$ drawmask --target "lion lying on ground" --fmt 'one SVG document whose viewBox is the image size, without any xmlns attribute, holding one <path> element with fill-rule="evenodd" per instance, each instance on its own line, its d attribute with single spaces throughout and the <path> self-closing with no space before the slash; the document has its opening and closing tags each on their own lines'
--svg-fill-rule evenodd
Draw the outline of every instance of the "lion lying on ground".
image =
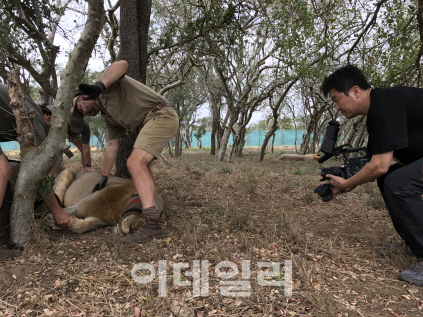
<svg viewBox="0 0 423 317">
<path fill-rule="evenodd" d="M 65 207 L 64 210 L 70 217 L 71 226 L 70 230 L 79 234 L 108 225 L 117 225 L 122 234 L 129 234 L 135 226 L 137 226 L 142 218 L 140 212 L 138 211 L 141 207 L 135 187 L 132 179 L 121 178 L 114 176 L 109 176 L 107 184 L 102 190 L 92 193 L 92 189 L 101 177 L 101 171 L 87 172 L 81 171 L 73 173 L 68 170 L 63 170 L 57 177 L 55 182 L 54 191 Z M 158 193 L 158 188 L 156 188 L 155 197 L 156 206 L 160 216 L 163 209 L 163 201 Z M 58 228 L 55 223 L 51 213 L 47 216 L 49 225 L 53 227 Z M 121 217 L 126 209 L 125 216 Z"/>
</svg>

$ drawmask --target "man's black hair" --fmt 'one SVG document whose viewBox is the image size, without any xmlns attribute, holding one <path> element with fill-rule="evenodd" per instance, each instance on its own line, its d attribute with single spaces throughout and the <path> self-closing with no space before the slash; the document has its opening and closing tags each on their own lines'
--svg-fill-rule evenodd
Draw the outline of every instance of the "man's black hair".
<svg viewBox="0 0 423 317">
<path fill-rule="evenodd" d="M 322 84 L 320 88 L 322 92 L 325 96 L 328 96 L 331 89 L 334 89 L 339 92 L 343 92 L 347 97 L 351 88 L 356 85 L 361 89 L 364 90 L 371 88 L 370 84 L 368 83 L 366 78 L 363 72 L 357 67 L 353 65 L 346 65 L 336 70 L 331 74 L 325 77 Z"/>
<path fill-rule="evenodd" d="M 39 105 L 41 109 L 43 114 L 47 115 L 51 115 L 53 113 L 46 107 L 50 104 L 44 103 Z"/>
</svg>

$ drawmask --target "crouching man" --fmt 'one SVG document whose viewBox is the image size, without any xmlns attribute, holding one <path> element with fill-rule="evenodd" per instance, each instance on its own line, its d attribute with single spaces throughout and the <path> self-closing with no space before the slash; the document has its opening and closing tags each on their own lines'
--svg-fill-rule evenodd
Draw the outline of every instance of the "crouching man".
<svg viewBox="0 0 423 317">
<path fill-rule="evenodd" d="M 12 167 L 0 146 L 0 204 L 1 208 L 0 213 L 0 229 L 2 234 L 0 246 L 0 262 L 13 258 L 19 255 L 19 250 L 8 250 L 5 245 L 10 245 L 9 241 L 10 237 L 9 225 L 11 201 L 12 194 L 11 190 L 10 177 L 12 173 Z M 15 141 L 18 136 L 16 129 L 16 121 L 10 105 L 10 100 L 8 90 L 8 86 L 4 84 L 0 84 L 0 142 Z M 29 98 L 25 96 L 25 106 L 26 110 L 34 109 L 37 113 L 37 117 L 34 120 L 35 143 L 38 144 L 44 140 L 47 134 L 47 127 L 44 121 L 42 112 L 39 106 Z M 70 222 L 69 217 L 62 209 L 57 201 L 53 192 L 42 198 L 51 212 L 57 224 L 62 227 L 70 227 Z"/>
<path fill-rule="evenodd" d="M 154 175 L 150 165 L 154 159 L 157 159 L 165 146 L 177 131 L 179 123 L 178 115 L 167 100 L 150 88 L 126 75 L 128 65 L 126 61 L 121 60 L 113 63 L 110 67 L 101 72 L 97 78 L 95 85 L 81 84 L 77 96 L 74 100 L 75 109 L 70 120 L 71 130 L 77 134 L 81 129 L 84 116 L 96 116 L 100 111 L 106 123 L 106 133 L 107 141 L 102 176 L 92 191 L 101 190 L 107 183 L 108 177 L 115 162 L 118 148 L 118 139 L 125 136 L 127 129 L 138 134 L 133 150 L 127 161 L 127 167 L 132 177 L 143 207 L 142 212 L 147 218 L 147 225 L 137 234 L 124 237 L 121 241 L 126 244 L 135 244 L 147 241 L 163 234 L 154 200 Z"/>
<path fill-rule="evenodd" d="M 377 179 L 377 183 L 391 217 L 395 229 L 418 260 L 416 265 L 400 274 L 398 279 L 423 286 L 423 180 L 423 89 L 410 87 L 392 87 L 384 89 L 380 88 L 372 89 L 361 70 L 351 64 L 338 69 L 324 79 L 321 89 L 325 96 L 329 95 L 335 105 L 335 109 L 348 119 L 361 115 L 367 115 L 368 147 L 369 152 L 372 156 L 371 161 L 364 166 L 357 174 L 347 179 L 328 174 L 329 182 L 332 186 L 332 193 L 334 197 L 342 191 Z M 391 165 L 393 157 L 402 164 Z"/>
</svg>

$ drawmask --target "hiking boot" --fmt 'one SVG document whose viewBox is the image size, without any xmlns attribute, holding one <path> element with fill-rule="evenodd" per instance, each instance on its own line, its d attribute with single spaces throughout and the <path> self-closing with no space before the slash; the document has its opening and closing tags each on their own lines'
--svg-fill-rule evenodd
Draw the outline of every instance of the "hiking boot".
<svg viewBox="0 0 423 317">
<path fill-rule="evenodd" d="M 125 236 L 126 237 L 121 238 L 121 243 L 126 244 L 140 244 L 148 241 L 165 234 L 165 230 L 161 228 L 161 226 L 158 217 L 147 217 L 147 224 L 142 230 L 137 233 Z"/>
<path fill-rule="evenodd" d="M 9 250 L 2 245 L 0 245 L 0 263 L 3 262 L 4 262 L 10 259 L 13 259 L 19 256 L 22 252 L 20 249 Z"/>
<path fill-rule="evenodd" d="M 416 264 L 411 268 L 401 273 L 400 273 L 398 278 L 399 280 L 414 284 L 418 286 L 423 286 L 423 262 L 419 262 Z"/>
</svg>

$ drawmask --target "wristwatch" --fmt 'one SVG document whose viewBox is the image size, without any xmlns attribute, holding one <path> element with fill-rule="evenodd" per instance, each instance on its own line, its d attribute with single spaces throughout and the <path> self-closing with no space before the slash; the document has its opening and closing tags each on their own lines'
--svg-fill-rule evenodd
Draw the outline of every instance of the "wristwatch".
<svg viewBox="0 0 423 317">
<path fill-rule="evenodd" d="M 87 167 L 92 167 L 90 163 L 88 163 L 84 165 Z"/>
</svg>

